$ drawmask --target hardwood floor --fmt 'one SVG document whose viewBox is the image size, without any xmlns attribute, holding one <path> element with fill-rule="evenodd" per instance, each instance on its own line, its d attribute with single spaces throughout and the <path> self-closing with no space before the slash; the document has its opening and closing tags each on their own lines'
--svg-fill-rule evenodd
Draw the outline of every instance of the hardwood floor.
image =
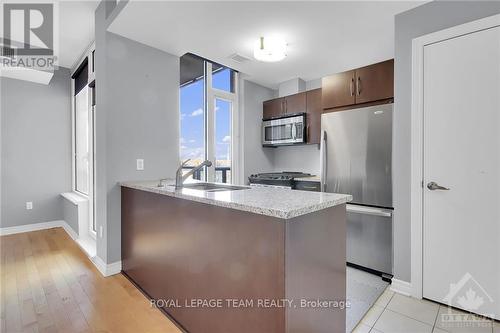
<svg viewBox="0 0 500 333">
<path fill-rule="evenodd" d="M 51 229 L 0 237 L 1 255 L 0 276 L 1 280 L 0 325 L 0 332 L 62 332 L 66 333 L 81 332 L 117 332 L 121 333 L 156 332 L 168 333 L 181 331 L 158 310 L 151 307 L 147 298 L 121 274 L 105 278 L 101 275 L 77 245 L 60 227 Z"/>
</svg>

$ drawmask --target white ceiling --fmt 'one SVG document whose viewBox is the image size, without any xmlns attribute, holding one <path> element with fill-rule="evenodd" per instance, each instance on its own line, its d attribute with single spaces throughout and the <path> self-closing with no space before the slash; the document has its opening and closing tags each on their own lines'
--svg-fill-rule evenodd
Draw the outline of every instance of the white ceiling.
<svg viewBox="0 0 500 333">
<path fill-rule="evenodd" d="M 383 2 L 376 1 L 360 2 L 328 2 L 258 1 L 252 2 L 230 1 L 214 2 L 130 1 L 110 26 L 109 31 L 179 56 L 188 51 L 238 70 L 248 75 L 248 79 L 268 87 L 275 88 L 282 82 L 297 77 L 307 80 L 315 79 L 333 73 L 388 59 L 394 57 L 394 15 L 422 4 L 424 2 L 393 1 Z M 252 49 L 256 39 L 263 35 L 282 35 L 288 43 L 288 57 L 279 63 L 266 63 L 255 61 L 252 55 Z M 240 54 L 252 60 L 240 64 L 227 57 L 235 53 Z"/>
<path fill-rule="evenodd" d="M 71 68 L 90 44 L 94 41 L 95 35 L 94 23 L 95 11 L 98 5 L 99 1 L 59 1 L 59 65 L 67 68 Z"/>
</svg>

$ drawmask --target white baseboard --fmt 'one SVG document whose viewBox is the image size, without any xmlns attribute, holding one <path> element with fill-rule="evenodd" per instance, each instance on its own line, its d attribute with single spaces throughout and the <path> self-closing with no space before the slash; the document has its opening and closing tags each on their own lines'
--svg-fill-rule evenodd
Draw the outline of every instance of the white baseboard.
<svg viewBox="0 0 500 333">
<path fill-rule="evenodd" d="M 63 221 L 61 221 L 62 223 L 62 227 L 71 238 L 76 241 L 78 238 L 79 237 L 77 233 L 71 228 L 67 222 Z"/>
<path fill-rule="evenodd" d="M 68 235 L 78 244 L 103 276 L 106 277 L 120 273 L 122 265 L 121 261 L 119 261 L 109 264 L 104 263 L 100 257 L 96 256 L 91 256 L 85 249 L 78 241 L 79 239 L 78 235 L 69 225 L 66 221 L 62 220 L 53 221 L 17 226 L 0 228 L 0 236 L 10 235 L 15 234 L 35 231 L 49 229 L 59 227 L 63 228 Z"/>
<path fill-rule="evenodd" d="M 95 256 L 91 258 L 91 260 L 103 276 L 106 277 L 120 273 L 122 264 L 121 261 L 118 261 L 110 264 L 106 264 L 100 257 L 96 256 Z"/>
<path fill-rule="evenodd" d="M 41 230 L 53 228 L 58 227 L 63 227 L 63 223 L 66 224 L 66 222 L 62 220 L 56 220 L 54 221 L 45 222 L 39 223 L 29 224 L 25 225 L 9 227 L 0 228 L 0 236 L 10 235 L 15 234 L 28 232 Z"/>
<path fill-rule="evenodd" d="M 406 296 L 411 296 L 412 286 L 411 288 L 411 283 L 393 278 L 392 283 L 390 289 L 395 292 Z"/>
</svg>

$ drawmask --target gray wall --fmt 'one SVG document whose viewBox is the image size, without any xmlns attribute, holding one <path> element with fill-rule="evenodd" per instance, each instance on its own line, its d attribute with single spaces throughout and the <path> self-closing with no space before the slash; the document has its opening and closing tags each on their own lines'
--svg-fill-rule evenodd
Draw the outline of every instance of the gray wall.
<svg viewBox="0 0 500 333">
<path fill-rule="evenodd" d="M 106 31 L 106 24 L 102 4 L 96 11 L 96 97 L 96 155 L 97 199 L 96 207 L 98 232 L 101 224 L 104 228 L 105 234 L 97 239 L 97 255 L 108 264 L 121 260 L 121 217 L 120 188 L 117 183 L 121 181 L 134 180 L 147 180 L 174 177 L 179 161 L 179 125 L 178 112 L 179 58 L 169 54 Z M 136 171 L 136 162 L 138 158 L 144 159 L 145 169 L 141 171 Z"/>
<path fill-rule="evenodd" d="M 410 281 L 411 277 L 410 246 L 410 170 L 411 128 L 411 47 L 412 39 L 420 36 L 485 17 L 500 13 L 500 2 L 496 1 L 487 2 L 471 1 L 435 1 L 397 15 L 395 19 L 395 100 L 393 156 L 394 200 L 394 269 L 396 278 L 405 281 Z"/>
<path fill-rule="evenodd" d="M 246 183 L 250 174 L 273 171 L 274 155 L 274 149 L 262 147 L 261 140 L 262 110 L 262 102 L 266 100 L 274 98 L 276 92 L 275 91 L 246 80 L 241 80 L 240 98 L 242 102 L 243 107 L 239 106 L 242 111 L 243 123 L 242 130 L 240 134 L 243 142 L 242 148 L 243 156 L 243 171 L 244 183 Z"/>
<path fill-rule="evenodd" d="M 306 90 L 306 82 L 303 80 L 299 78 L 296 78 L 283 82 L 279 85 L 278 92 L 279 97 L 287 96 L 290 95 L 298 93 Z"/>
<path fill-rule="evenodd" d="M 314 79 L 312 80 L 306 81 L 306 90 L 311 90 L 319 88 L 321 88 L 322 84 L 322 79 L 320 78 L 316 79 Z"/>
<path fill-rule="evenodd" d="M 60 193 L 71 191 L 71 112 L 70 73 L 68 69 L 62 68 L 57 71 L 48 85 L 6 78 L 1 79 L 1 207 L 1 228 L 63 219 Z M 27 201 L 33 201 L 33 209 L 27 211 L 25 207 Z"/>
<path fill-rule="evenodd" d="M 108 82 L 108 98 L 111 103 L 107 108 L 107 173 L 108 195 L 107 199 L 108 263 L 120 260 L 120 239 L 121 221 L 120 188 L 116 182 L 130 180 L 146 180 L 173 177 L 179 164 L 179 108 L 178 104 L 179 78 L 179 58 L 161 51 L 108 32 L 107 66 Z M 136 158 L 144 159 L 145 171 L 136 171 Z"/>
</svg>

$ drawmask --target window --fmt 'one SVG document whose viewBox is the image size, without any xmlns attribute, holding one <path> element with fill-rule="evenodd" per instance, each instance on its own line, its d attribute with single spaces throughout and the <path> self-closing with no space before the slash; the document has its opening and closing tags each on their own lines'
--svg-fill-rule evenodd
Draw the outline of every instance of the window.
<svg viewBox="0 0 500 333">
<path fill-rule="evenodd" d="M 88 94 L 88 89 L 82 89 L 75 97 L 75 165 L 76 169 L 75 180 L 75 190 L 88 196 L 89 192 L 90 155 L 89 138 L 89 117 Z"/>
<path fill-rule="evenodd" d="M 75 172 L 74 176 L 75 182 L 75 190 L 85 195 L 89 195 L 90 179 L 90 130 L 91 114 L 89 104 L 89 90 L 87 86 L 88 74 L 88 62 L 86 58 L 79 67 L 73 76 L 74 82 L 74 144 Z"/>
<path fill-rule="evenodd" d="M 181 124 L 180 147 L 181 160 L 190 159 L 183 170 L 186 172 L 207 159 L 213 162 L 213 166 L 200 171 L 193 175 L 196 180 L 213 181 L 225 183 L 235 183 L 236 155 L 236 147 L 237 115 L 236 111 L 237 99 L 237 72 L 231 69 L 211 62 L 191 54 L 187 54 L 181 57 L 180 75 L 181 79 L 180 86 L 180 120 Z"/>
<path fill-rule="evenodd" d="M 212 73 L 212 88 L 217 89 L 228 92 L 235 93 L 235 80 L 236 72 L 229 68 L 218 65 L 212 64 L 213 69 Z"/>
<path fill-rule="evenodd" d="M 205 144 L 205 81 L 203 76 L 189 83 L 180 87 L 180 114 L 181 128 L 180 145 L 181 159 L 184 161 L 188 159 L 190 160 L 186 165 L 185 172 L 204 161 L 206 157 Z M 205 180 L 205 172 L 202 170 L 194 175 L 194 179 L 201 179 Z"/>
<path fill-rule="evenodd" d="M 215 181 L 225 183 L 231 182 L 231 164 L 232 137 L 231 133 L 232 113 L 232 102 L 218 98 L 215 98 L 215 124 L 214 128 L 215 136 Z"/>
<path fill-rule="evenodd" d="M 89 216 L 88 225 L 89 235 L 95 239 L 96 232 L 95 205 L 94 188 L 94 145 L 94 116 L 96 100 L 95 91 L 95 81 L 92 74 L 94 50 L 92 45 L 72 75 L 72 87 L 73 107 L 72 112 L 73 132 L 73 190 L 88 198 Z"/>
</svg>

